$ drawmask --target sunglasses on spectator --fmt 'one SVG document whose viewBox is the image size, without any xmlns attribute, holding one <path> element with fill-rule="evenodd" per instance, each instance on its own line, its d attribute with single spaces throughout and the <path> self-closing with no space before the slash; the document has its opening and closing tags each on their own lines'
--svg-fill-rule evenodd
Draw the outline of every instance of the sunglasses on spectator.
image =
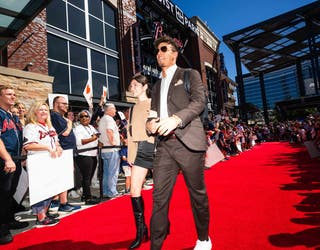
<svg viewBox="0 0 320 250">
<path fill-rule="evenodd" d="M 158 47 L 155 51 L 157 55 L 159 52 L 160 51 L 165 53 L 166 52 L 170 49 L 169 48 L 168 46 L 161 46 L 160 49 Z"/>
<path fill-rule="evenodd" d="M 78 117 L 83 118 L 88 118 L 90 116 L 86 115 L 81 115 Z"/>
</svg>

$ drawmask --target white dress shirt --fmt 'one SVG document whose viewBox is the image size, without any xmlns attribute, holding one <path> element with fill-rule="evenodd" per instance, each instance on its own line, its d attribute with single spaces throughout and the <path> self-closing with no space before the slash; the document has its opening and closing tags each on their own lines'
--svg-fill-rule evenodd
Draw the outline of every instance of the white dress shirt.
<svg viewBox="0 0 320 250">
<path fill-rule="evenodd" d="M 174 65 L 169 67 L 165 72 L 166 73 L 166 77 L 163 77 L 163 73 L 162 71 L 161 77 L 160 96 L 160 120 L 164 118 L 165 118 L 169 117 L 168 113 L 167 104 L 167 99 L 169 87 L 172 80 L 174 74 L 177 68 L 177 66 L 175 63 Z"/>
</svg>

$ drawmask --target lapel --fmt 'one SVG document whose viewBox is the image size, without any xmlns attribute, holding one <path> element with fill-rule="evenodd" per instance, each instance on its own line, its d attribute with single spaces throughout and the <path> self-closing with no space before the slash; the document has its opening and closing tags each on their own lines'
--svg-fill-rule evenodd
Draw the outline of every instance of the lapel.
<svg viewBox="0 0 320 250">
<path fill-rule="evenodd" d="M 173 77 L 170 83 L 169 89 L 168 92 L 168 97 L 171 96 L 173 90 L 176 83 L 178 82 L 180 74 L 181 69 L 182 68 L 178 67 L 175 72 Z M 179 79 L 182 80 L 184 79 Z"/>
</svg>

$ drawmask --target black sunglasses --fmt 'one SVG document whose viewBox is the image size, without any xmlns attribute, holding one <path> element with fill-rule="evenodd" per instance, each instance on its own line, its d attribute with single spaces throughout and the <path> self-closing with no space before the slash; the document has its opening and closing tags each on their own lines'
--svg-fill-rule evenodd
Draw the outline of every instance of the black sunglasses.
<svg viewBox="0 0 320 250">
<path fill-rule="evenodd" d="M 81 115 L 78 117 L 83 118 L 88 118 L 90 116 L 86 115 Z"/>
<path fill-rule="evenodd" d="M 158 47 L 155 51 L 157 55 L 159 52 L 159 51 L 164 52 L 164 53 L 168 51 L 169 47 L 168 49 L 168 46 L 161 46 L 159 50 Z"/>
</svg>

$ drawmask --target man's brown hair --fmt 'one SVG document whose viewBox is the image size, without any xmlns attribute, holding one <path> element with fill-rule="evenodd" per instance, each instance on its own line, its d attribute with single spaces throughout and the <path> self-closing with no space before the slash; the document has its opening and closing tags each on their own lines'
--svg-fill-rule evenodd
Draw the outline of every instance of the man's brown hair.
<svg viewBox="0 0 320 250">
<path fill-rule="evenodd" d="M 10 89 L 14 90 L 14 88 L 12 86 L 8 85 L 0 85 L 0 95 L 2 95 L 2 91 L 8 89 Z"/>
<path fill-rule="evenodd" d="M 156 40 L 155 39 L 154 46 L 157 49 L 160 43 L 167 43 L 171 45 L 174 52 L 178 52 L 178 46 L 174 39 L 169 36 L 166 35 L 161 37 Z"/>
</svg>

